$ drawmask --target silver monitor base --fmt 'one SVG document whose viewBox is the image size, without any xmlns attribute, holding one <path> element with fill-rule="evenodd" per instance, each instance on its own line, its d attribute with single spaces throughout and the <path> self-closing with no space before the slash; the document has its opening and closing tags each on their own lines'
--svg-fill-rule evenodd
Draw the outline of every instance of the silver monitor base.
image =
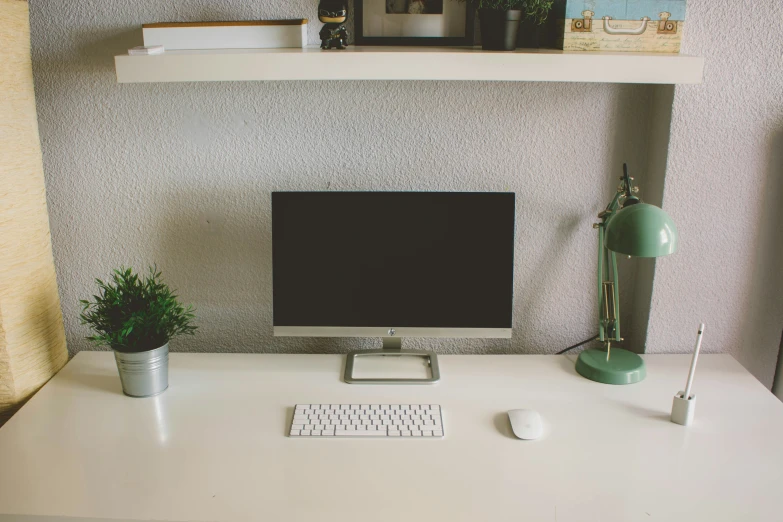
<svg viewBox="0 0 783 522">
<path fill-rule="evenodd" d="M 397 337 L 385 337 L 383 340 L 383 348 L 379 350 L 364 350 L 347 353 L 344 375 L 345 382 L 351 384 L 432 384 L 440 381 L 440 376 L 438 362 L 436 354 L 432 352 L 420 350 L 403 350 L 401 347 L 401 338 Z M 355 359 L 359 357 L 367 357 L 370 356 L 406 356 L 423 357 L 427 358 L 430 371 L 430 377 L 418 379 L 414 378 L 358 378 L 353 375 Z"/>
</svg>

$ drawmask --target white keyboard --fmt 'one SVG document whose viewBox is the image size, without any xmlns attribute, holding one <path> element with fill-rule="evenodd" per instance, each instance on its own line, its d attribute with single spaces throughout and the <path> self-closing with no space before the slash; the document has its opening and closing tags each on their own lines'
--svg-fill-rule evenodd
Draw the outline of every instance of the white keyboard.
<svg viewBox="0 0 783 522">
<path fill-rule="evenodd" d="M 409 404 L 296 404 L 290 432 L 290 437 L 393 437 L 442 438 L 444 434 L 440 405 L 427 404 L 423 405 Z"/>
</svg>

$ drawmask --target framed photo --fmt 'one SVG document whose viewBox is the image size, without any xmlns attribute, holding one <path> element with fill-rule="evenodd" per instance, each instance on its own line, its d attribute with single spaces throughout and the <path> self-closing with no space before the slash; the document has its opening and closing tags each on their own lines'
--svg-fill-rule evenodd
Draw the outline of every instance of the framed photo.
<svg viewBox="0 0 783 522">
<path fill-rule="evenodd" d="M 354 14 L 355 36 L 356 45 L 412 46 L 472 46 L 474 33 L 474 10 L 469 2 L 460 2 L 456 0 L 355 0 Z"/>
</svg>

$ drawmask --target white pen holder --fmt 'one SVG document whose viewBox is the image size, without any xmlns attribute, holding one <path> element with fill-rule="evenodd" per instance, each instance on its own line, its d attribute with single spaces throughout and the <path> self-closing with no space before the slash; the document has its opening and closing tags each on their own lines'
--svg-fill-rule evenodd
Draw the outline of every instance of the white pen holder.
<svg viewBox="0 0 783 522">
<path fill-rule="evenodd" d="M 688 399 L 684 398 L 684 392 L 680 391 L 674 396 L 673 400 L 671 416 L 671 422 L 685 426 L 692 424 L 696 403 L 696 397 L 693 393 Z"/>
</svg>

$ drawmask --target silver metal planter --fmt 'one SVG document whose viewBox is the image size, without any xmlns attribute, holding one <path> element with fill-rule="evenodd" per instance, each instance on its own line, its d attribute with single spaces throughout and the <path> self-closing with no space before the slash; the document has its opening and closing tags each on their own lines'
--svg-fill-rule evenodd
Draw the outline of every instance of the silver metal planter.
<svg viewBox="0 0 783 522">
<path fill-rule="evenodd" d="M 114 352 L 123 391 L 127 395 L 133 397 L 148 397 L 160 394 L 168 388 L 168 362 L 169 350 L 168 343 L 158 348 L 144 352 L 132 353 Z"/>
</svg>

